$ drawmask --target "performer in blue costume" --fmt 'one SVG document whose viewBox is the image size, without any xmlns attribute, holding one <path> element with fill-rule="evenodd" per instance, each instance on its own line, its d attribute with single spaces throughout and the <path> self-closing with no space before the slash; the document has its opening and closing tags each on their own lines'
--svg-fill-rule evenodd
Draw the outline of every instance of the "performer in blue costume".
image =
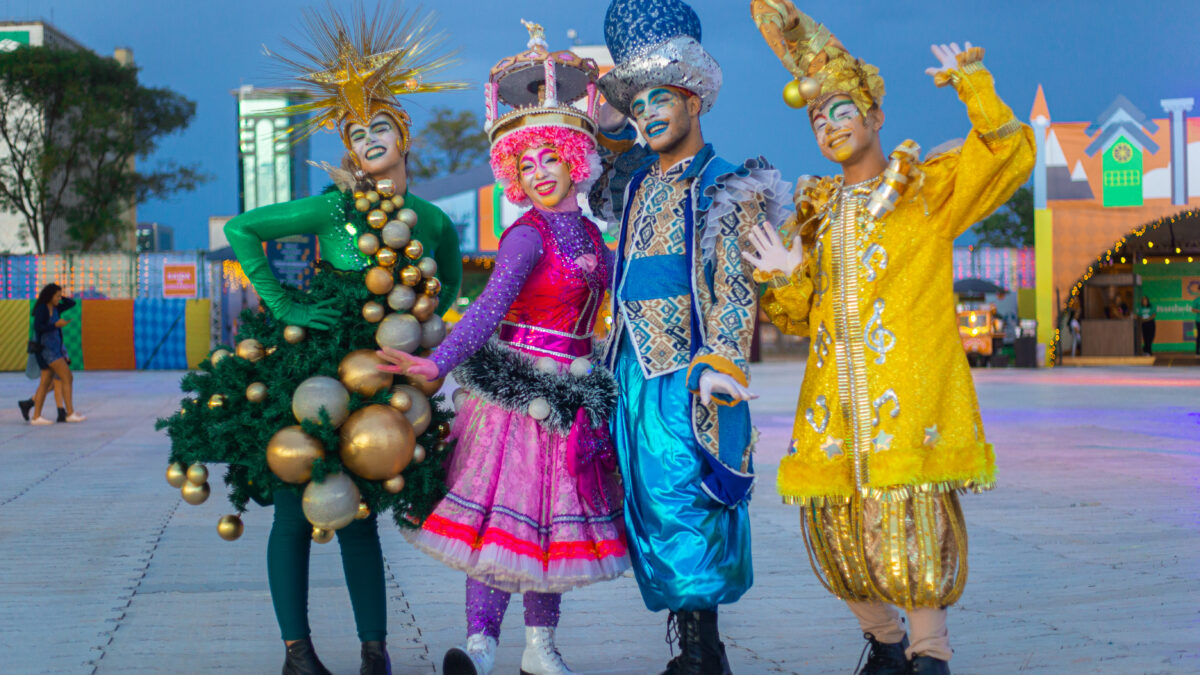
<svg viewBox="0 0 1200 675">
<path fill-rule="evenodd" d="M 679 628 L 680 654 L 667 665 L 667 673 L 721 673 L 729 671 L 717 627 L 717 605 L 737 602 L 753 582 L 748 499 L 754 482 L 747 363 L 759 293 L 743 256 L 752 226 L 765 220 L 779 223 L 789 189 L 764 158 L 733 164 L 718 157 L 704 140 L 698 118 L 713 106 L 722 80 L 720 66 L 700 45 L 700 21 L 690 6 L 678 0 L 614 0 L 606 13 L 605 38 L 616 66 L 598 82 L 610 106 L 601 113 L 603 174 L 590 194 L 592 210 L 620 227 L 613 288 L 614 326 L 605 361 L 617 378 L 619 398 L 611 429 L 624 479 L 629 553 L 646 606 L 653 611 L 668 609 Z M 647 144 L 635 143 L 639 129 Z"/>
</svg>

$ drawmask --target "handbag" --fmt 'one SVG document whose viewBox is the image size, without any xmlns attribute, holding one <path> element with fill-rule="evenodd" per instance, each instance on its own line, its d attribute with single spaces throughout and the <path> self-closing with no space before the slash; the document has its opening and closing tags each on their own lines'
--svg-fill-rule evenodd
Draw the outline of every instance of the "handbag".
<svg viewBox="0 0 1200 675">
<path fill-rule="evenodd" d="M 33 340 L 29 340 L 27 344 L 27 354 L 34 354 L 39 353 L 43 349 L 42 345 L 39 341 Z"/>
</svg>

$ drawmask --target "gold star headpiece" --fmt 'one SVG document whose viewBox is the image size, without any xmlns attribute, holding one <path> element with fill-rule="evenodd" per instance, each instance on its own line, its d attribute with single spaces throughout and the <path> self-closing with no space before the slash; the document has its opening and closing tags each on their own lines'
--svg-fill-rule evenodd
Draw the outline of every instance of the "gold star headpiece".
<svg viewBox="0 0 1200 675">
<path fill-rule="evenodd" d="M 810 110 L 819 109 L 831 96 L 842 94 L 849 96 L 864 116 L 871 108 L 880 104 L 885 92 L 878 68 L 852 56 L 841 43 L 827 28 L 796 9 L 791 0 L 752 0 L 751 11 L 756 24 L 768 44 L 795 79 L 784 87 L 784 100 L 790 106 L 800 109 L 810 104 Z"/>
<path fill-rule="evenodd" d="M 429 81 L 429 76 L 454 64 L 453 54 L 437 54 L 445 40 L 445 34 L 433 32 L 434 14 L 419 18 L 415 12 L 403 12 L 395 2 L 385 11 L 381 2 L 369 18 L 360 3 L 356 3 L 348 18 L 329 5 L 322 15 L 308 9 L 303 16 L 309 45 L 305 47 L 289 40 L 284 41 L 296 54 L 290 58 L 274 54 L 303 86 L 308 100 L 283 110 L 288 115 L 312 115 L 287 131 L 293 142 L 309 136 L 319 128 L 339 129 L 348 149 L 348 124 L 356 123 L 366 126 L 374 116 L 382 112 L 393 118 L 401 132 L 403 151 L 408 151 L 410 118 L 399 101 L 399 95 L 466 89 L 467 83 L 455 81 Z"/>
</svg>

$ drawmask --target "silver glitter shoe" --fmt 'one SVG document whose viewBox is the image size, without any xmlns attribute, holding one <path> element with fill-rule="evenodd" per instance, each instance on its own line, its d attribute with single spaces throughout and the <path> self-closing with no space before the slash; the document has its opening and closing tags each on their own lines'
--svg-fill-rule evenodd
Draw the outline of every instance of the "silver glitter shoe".
<svg viewBox="0 0 1200 675">
<path fill-rule="evenodd" d="M 481 633 L 468 636 L 466 647 L 455 647 L 447 651 L 443 660 L 442 672 L 446 675 L 490 675 L 494 667 L 497 642 L 493 637 Z"/>
<path fill-rule="evenodd" d="M 521 675 L 572 675 L 574 671 L 570 670 L 563 660 L 555 644 L 555 629 L 551 627 L 530 627 L 526 626 L 526 646 L 522 657 L 521 668 Z"/>
</svg>

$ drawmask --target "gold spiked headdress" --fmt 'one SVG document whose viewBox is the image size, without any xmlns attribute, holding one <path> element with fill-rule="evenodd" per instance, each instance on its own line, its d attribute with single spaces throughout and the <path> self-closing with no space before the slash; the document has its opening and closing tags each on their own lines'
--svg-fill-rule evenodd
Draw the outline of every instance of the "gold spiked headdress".
<svg viewBox="0 0 1200 675">
<path fill-rule="evenodd" d="M 399 95 L 466 89 L 466 83 L 454 81 L 429 81 L 427 77 L 454 64 L 452 55 L 437 53 L 445 41 L 445 35 L 433 31 L 434 15 L 418 18 L 415 12 L 403 12 L 397 3 L 384 10 L 382 2 L 368 18 L 360 1 L 354 5 L 348 18 L 329 5 L 324 13 L 305 11 L 304 22 L 308 47 L 289 40 L 283 41 L 296 53 L 291 58 L 274 54 L 301 84 L 308 100 L 281 111 L 289 115 L 310 115 L 305 121 L 287 130 L 292 141 L 303 139 L 322 127 L 330 130 L 339 129 L 344 143 L 349 148 L 347 129 L 352 122 L 367 126 L 375 115 L 386 112 L 397 123 L 402 140 L 402 151 L 408 151 L 410 118 L 399 101 Z"/>
<path fill-rule="evenodd" d="M 756 24 L 768 44 L 795 79 L 784 87 L 784 100 L 790 107 L 801 108 L 810 105 L 817 109 L 832 96 L 842 94 L 849 96 L 863 115 L 873 107 L 880 104 L 885 92 L 878 68 L 852 56 L 834 35 L 827 28 L 796 9 L 791 0 L 751 0 L 751 12 Z"/>
</svg>

